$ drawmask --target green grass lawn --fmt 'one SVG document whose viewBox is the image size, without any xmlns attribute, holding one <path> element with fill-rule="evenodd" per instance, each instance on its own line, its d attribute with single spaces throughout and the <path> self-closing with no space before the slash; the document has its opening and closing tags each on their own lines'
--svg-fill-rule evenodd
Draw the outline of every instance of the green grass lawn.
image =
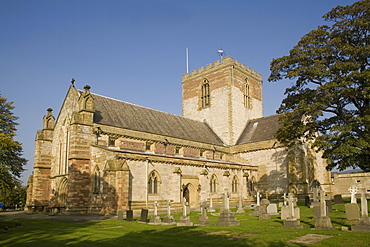
<svg viewBox="0 0 370 247">
<path fill-rule="evenodd" d="M 9 221 L 16 221 L 22 226 L 10 229 L 6 233 L 0 232 L 0 246 L 34 246 L 38 247 L 45 246 L 51 247 L 64 246 L 213 246 L 307 246 L 300 244 L 292 243 L 286 241 L 308 234 L 317 234 L 334 236 L 317 243 L 308 246 L 370 246 L 370 233 L 341 231 L 342 226 L 351 226 L 356 221 L 347 221 L 345 216 L 344 205 L 333 205 L 333 213 L 329 214 L 335 230 L 312 230 L 316 221 L 312 219 L 312 209 L 300 205 L 301 215 L 301 224 L 305 227 L 301 229 L 291 229 L 281 228 L 283 222 L 279 216 L 271 216 L 270 220 L 260 220 L 255 216 L 249 216 L 250 210 L 246 210 L 246 214 L 234 214 L 240 222 L 240 226 L 227 227 L 205 226 L 180 227 L 174 226 L 149 225 L 135 221 L 130 222 L 126 221 L 109 220 L 85 223 L 68 223 L 49 220 L 23 219 L 13 219 Z M 192 212 L 190 215 L 192 222 L 197 223 L 200 212 Z M 232 238 L 249 233 L 253 236 L 243 238 Z M 217 220 L 216 216 L 209 215 L 212 224 Z M 173 215 L 177 221 L 181 215 Z"/>
</svg>

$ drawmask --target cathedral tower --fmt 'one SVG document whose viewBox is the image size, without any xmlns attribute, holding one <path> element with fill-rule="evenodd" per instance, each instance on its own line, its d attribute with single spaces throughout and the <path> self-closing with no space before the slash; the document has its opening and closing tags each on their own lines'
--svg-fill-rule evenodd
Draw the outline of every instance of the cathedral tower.
<svg viewBox="0 0 370 247">
<path fill-rule="evenodd" d="M 262 76 L 239 62 L 230 57 L 224 57 L 221 62 L 217 61 L 213 64 L 208 64 L 205 69 L 203 67 L 182 76 L 182 116 L 200 121 L 206 121 L 223 141 L 228 145 L 234 145 L 244 128 L 249 119 L 259 118 L 263 116 L 262 87 Z"/>
</svg>

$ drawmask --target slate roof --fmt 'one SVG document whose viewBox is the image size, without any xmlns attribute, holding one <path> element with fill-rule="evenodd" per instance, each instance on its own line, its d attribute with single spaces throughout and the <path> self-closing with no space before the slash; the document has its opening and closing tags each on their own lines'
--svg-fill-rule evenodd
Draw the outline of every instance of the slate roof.
<svg viewBox="0 0 370 247">
<path fill-rule="evenodd" d="M 94 123 L 101 124 L 139 131 L 171 137 L 194 141 L 216 145 L 223 145 L 223 141 L 214 133 L 207 123 L 193 120 L 183 117 L 159 111 L 110 98 L 102 96 L 93 93 L 95 111 L 94 118 Z"/>
<path fill-rule="evenodd" d="M 271 116 L 255 119 L 248 121 L 248 122 L 244 130 L 238 140 L 236 144 L 237 145 L 257 142 L 275 139 L 274 135 L 278 129 L 282 126 L 278 121 L 279 116 L 281 115 L 273 115 Z"/>
</svg>

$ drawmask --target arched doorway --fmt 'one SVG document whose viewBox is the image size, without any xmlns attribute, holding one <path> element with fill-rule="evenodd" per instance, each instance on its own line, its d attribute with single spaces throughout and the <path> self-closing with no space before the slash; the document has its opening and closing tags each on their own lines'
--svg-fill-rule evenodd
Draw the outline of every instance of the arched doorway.
<svg viewBox="0 0 370 247">
<path fill-rule="evenodd" d="M 188 202 L 190 206 L 190 192 L 188 186 L 189 184 L 184 188 L 183 193 L 183 198 L 185 198 L 186 202 Z"/>
</svg>

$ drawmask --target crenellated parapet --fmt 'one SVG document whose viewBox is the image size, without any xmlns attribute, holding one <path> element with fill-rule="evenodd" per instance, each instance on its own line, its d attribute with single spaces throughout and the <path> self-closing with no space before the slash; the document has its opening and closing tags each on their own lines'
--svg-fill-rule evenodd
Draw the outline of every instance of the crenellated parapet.
<svg viewBox="0 0 370 247">
<path fill-rule="evenodd" d="M 199 68 L 197 69 L 199 70 L 194 70 L 189 73 L 184 74 L 182 77 L 182 82 L 187 81 L 195 78 L 196 77 L 203 76 L 204 74 L 208 74 L 213 71 L 221 69 L 221 68 L 234 65 L 234 68 L 238 68 L 245 71 L 249 74 L 255 77 L 256 77 L 257 80 L 262 81 L 262 75 L 244 64 L 243 64 L 239 61 L 232 58 L 232 57 L 229 56 L 222 59 L 222 64 L 220 61 L 216 61 L 212 64 L 207 64 L 205 68 L 203 66 Z"/>
</svg>

